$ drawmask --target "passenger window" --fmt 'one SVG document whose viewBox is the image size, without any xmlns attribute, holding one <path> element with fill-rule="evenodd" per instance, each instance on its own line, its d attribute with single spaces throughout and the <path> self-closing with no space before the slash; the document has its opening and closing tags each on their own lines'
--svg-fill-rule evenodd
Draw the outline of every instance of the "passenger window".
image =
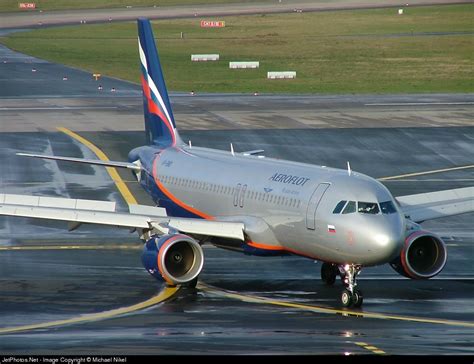
<svg viewBox="0 0 474 364">
<path fill-rule="evenodd" d="M 354 201 L 349 201 L 345 207 L 342 213 L 344 214 L 348 214 L 356 212 L 356 202 Z"/>
<path fill-rule="evenodd" d="M 341 212 L 347 201 L 345 200 L 343 200 L 338 203 L 333 211 L 333 214 L 339 214 Z"/>
<path fill-rule="evenodd" d="M 389 214 L 396 213 L 396 209 L 392 202 L 391 201 L 387 201 L 385 202 L 381 202 L 380 205 L 381 212 L 384 214 Z"/>
<path fill-rule="evenodd" d="M 374 214 L 378 214 L 379 212 L 379 208 L 377 203 L 363 202 L 358 202 L 358 211 L 359 213 Z"/>
</svg>

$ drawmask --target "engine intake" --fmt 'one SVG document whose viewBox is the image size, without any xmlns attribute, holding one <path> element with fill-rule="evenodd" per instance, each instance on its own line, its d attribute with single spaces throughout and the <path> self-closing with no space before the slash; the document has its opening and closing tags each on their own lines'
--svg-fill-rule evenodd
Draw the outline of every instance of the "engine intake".
<svg viewBox="0 0 474 364">
<path fill-rule="evenodd" d="M 142 255 L 142 262 L 147 271 L 157 279 L 166 281 L 168 284 L 173 285 L 188 283 L 197 277 L 200 273 L 202 269 L 204 261 L 204 257 L 202 249 L 196 241 L 187 235 L 179 234 L 173 235 L 166 235 L 159 237 L 155 236 L 151 238 L 145 243 Z"/>
<path fill-rule="evenodd" d="M 428 279 L 433 277 L 440 273 L 446 264 L 447 256 L 447 249 L 442 239 L 430 232 L 420 230 L 411 234 L 406 238 L 404 246 L 401 251 L 400 256 L 390 263 L 393 269 L 403 276 L 414 279 Z"/>
</svg>

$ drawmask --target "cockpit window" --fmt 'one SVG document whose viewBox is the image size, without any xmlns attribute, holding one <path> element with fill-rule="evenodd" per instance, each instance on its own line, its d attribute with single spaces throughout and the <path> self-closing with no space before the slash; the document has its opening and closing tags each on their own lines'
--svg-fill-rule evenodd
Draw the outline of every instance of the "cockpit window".
<svg viewBox="0 0 474 364">
<path fill-rule="evenodd" d="M 345 214 L 347 214 L 356 212 L 356 202 L 354 201 L 349 201 L 345 207 L 342 213 Z"/>
<path fill-rule="evenodd" d="M 343 200 L 338 203 L 333 211 L 334 214 L 339 214 L 341 212 L 347 201 L 345 200 Z"/>
<path fill-rule="evenodd" d="M 379 208 L 377 203 L 365 202 L 358 202 L 358 211 L 359 213 L 374 214 L 378 214 L 379 212 Z"/>
<path fill-rule="evenodd" d="M 381 202 L 380 204 L 380 208 L 383 214 L 390 214 L 395 213 L 397 212 L 395 207 L 392 201 L 388 201 L 384 202 Z"/>
</svg>

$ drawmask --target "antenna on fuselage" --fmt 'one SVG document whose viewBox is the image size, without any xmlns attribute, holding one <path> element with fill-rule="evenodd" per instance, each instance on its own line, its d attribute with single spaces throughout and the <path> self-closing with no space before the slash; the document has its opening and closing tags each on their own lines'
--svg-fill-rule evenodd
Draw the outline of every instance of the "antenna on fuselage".
<svg viewBox="0 0 474 364">
<path fill-rule="evenodd" d="M 234 144 L 230 143 L 231 153 L 234 157 L 235 155 L 233 145 Z"/>
<path fill-rule="evenodd" d="M 192 148 L 192 144 L 190 139 L 189 142 L 189 148 Z"/>
<path fill-rule="evenodd" d="M 352 172 L 351 168 L 350 163 L 351 162 L 347 161 L 347 165 L 348 175 L 351 176 Z"/>
</svg>

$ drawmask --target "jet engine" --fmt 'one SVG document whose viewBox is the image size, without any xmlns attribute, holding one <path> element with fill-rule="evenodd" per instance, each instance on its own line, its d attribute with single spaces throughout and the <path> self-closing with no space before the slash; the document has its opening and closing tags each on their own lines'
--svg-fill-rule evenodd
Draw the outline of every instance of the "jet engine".
<svg viewBox="0 0 474 364">
<path fill-rule="evenodd" d="M 406 277 L 414 279 L 428 279 L 433 277 L 440 273 L 446 264 L 447 256 L 447 249 L 442 239 L 430 232 L 420 230 L 409 234 L 399 256 L 390 263 L 391 267 L 400 274 Z"/>
<path fill-rule="evenodd" d="M 196 278 L 200 273 L 202 269 L 204 261 L 204 256 L 201 246 L 192 238 L 186 235 L 180 234 L 172 234 L 174 235 L 153 236 L 145 243 L 142 255 L 142 262 L 147 271 L 153 276 L 159 280 L 163 280 L 170 285 L 175 285 L 187 283 Z"/>
</svg>

